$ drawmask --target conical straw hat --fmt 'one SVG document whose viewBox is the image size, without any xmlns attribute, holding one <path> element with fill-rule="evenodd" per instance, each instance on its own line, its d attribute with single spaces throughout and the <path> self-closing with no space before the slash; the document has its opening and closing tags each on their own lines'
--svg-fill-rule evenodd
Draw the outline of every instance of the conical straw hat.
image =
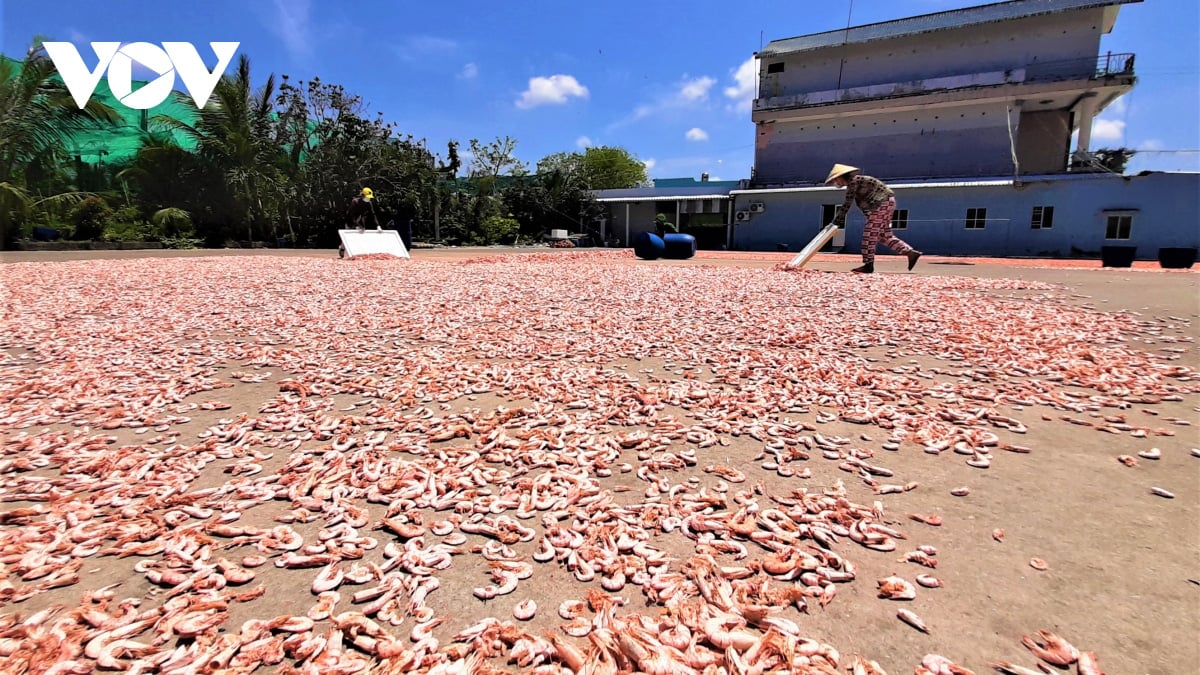
<svg viewBox="0 0 1200 675">
<path fill-rule="evenodd" d="M 830 184 L 836 178 L 850 173 L 860 171 L 857 167 L 841 164 L 835 164 L 825 182 L 826 185 Z"/>
</svg>

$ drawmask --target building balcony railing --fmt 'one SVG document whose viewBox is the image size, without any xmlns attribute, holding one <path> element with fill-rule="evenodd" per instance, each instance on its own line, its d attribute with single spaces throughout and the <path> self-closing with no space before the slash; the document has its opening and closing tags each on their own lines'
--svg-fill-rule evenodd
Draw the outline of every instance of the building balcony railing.
<svg viewBox="0 0 1200 675">
<path fill-rule="evenodd" d="M 805 107 L 925 94 L 985 86 L 994 86 L 1006 84 L 1031 84 L 1061 81 L 1100 80 L 1117 77 L 1133 77 L 1134 53 L 1121 53 L 1089 58 L 1029 63 L 1020 68 L 874 85 L 758 98 L 754 102 L 754 111 Z"/>
<path fill-rule="evenodd" d="M 1122 75 L 1133 76 L 1134 54 L 1125 52 L 1124 54 L 1110 54 L 1093 59 L 1076 59 L 1030 63 L 1025 68 L 1027 82 L 1087 79 L 1092 80 Z"/>
</svg>

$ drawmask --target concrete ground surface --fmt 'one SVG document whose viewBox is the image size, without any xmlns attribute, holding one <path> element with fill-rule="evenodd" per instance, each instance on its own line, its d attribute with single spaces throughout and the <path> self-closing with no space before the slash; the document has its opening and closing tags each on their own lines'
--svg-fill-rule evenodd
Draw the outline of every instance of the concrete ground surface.
<svg viewBox="0 0 1200 675">
<path fill-rule="evenodd" d="M 1160 418 L 1191 420 L 1194 426 L 1174 426 L 1175 435 L 1134 438 L 1063 423 L 1061 412 L 1034 406 L 1020 413 L 1029 430 L 1019 441 L 1036 451 L 981 471 L 909 448 L 880 457 L 897 475 L 920 483 L 920 489 L 888 498 L 889 514 L 910 537 L 894 554 L 872 553 L 847 544 L 858 567 L 858 581 L 841 587 L 834 603 L 794 617 L 807 635 L 830 642 L 845 655 L 859 653 L 877 661 L 891 673 L 908 673 L 926 653 L 940 653 L 982 674 L 990 661 L 1011 661 L 1031 668 L 1036 660 L 1020 645 L 1020 637 L 1043 627 L 1061 634 L 1081 649 L 1096 651 L 1106 672 L 1169 675 L 1200 672 L 1200 484 L 1200 396 L 1188 395 L 1181 401 L 1136 405 L 1122 413 L 1149 426 L 1165 427 Z M 1038 281 L 1058 286 L 1064 303 L 1106 313 L 1126 313 L 1157 324 L 1172 338 L 1178 364 L 1200 370 L 1200 274 L 1141 265 L 1131 270 L 1056 266 L 1054 261 L 965 260 L 927 256 L 910 274 L 899 257 L 879 256 L 876 276 L 909 275 Z M 562 568 L 536 571 L 516 595 L 482 604 L 469 595 L 482 582 L 482 568 L 464 559 L 442 574 L 442 588 L 428 600 L 438 614 L 452 613 L 458 626 L 491 614 L 508 619 L 513 602 L 534 597 L 542 608 L 532 627 L 553 629 L 560 623 L 554 614 L 567 586 L 578 585 Z M 0 263 L 48 265 L 80 260 L 244 256 L 336 258 L 336 251 L 288 250 L 197 250 L 185 251 L 3 252 Z M 96 559 L 81 583 L 18 604 L 0 603 L 0 614 L 27 615 L 56 601 L 72 603 L 84 589 L 124 580 L 123 595 L 149 591 L 150 585 L 110 559 Z M 900 604 L 876 598 L 874 581 L 895 573 L 909 575 L 925 571 L 943 579 L 944 588 L 926 591 L 911 606 L 930 627 L 929 635 L 916 632 L 894 618 Z M 791 254 L 744 254 L 711 253 L 684 261 L 621 259 L 613 264 L 670 267 L 700 266 L 770 268 L 790 259 Z M 219 393 L 234 408 L 205 416 L 198 413 L 189 428 L 199 430 L 217 418 L 251 414 L 278 392 L 274 382 L 238 385 Z M 741 437 L 720 450 L 722 462 L 746 472 L 749 483 L 762 479 L 768 491 L 788 492 L 795 484 L 759 468 L 753 458 L 761 446 Z M 413 260 L 449 263 L 483 257 L 555 253 L 544 249 L 417 249 Z M 303 613 L 313 600 L 306 590 L 298 593 L 285 576 L 267 574 L 268 595 L 280 613 Z M 811 487 L 845 480 L 853 503 L 870 504 L 877 496 L 833 463 L 814 461 Z M 920 544 L 937 546 L 942 564 L 935 570 L 923 570 L 896 558 Z M 821 254 L 807 268 L 839 275 L 858 264 L 857 256 Z M 838 422 L 822 427 L 822 433 L 855 437 L 864 432 L 881 441 L 883 430 Z M 654 369 L 668 378 L 674 366 L 659 361 L 613 362 L 610 367 Z M 1162 456 L 1127 468 L 1115 456 L 1133 455 L 1155 446 Z M 910 365 L 910 359 L 871 351 L 881 369 Z M 945 523 L 936 528 L 906 519 L 908 513 L 938 513 Z M 645 483 L 618 475 L 609 482 L 641 491 Z M 471 406 L 515 405 L 512 401 L 482 397 Z M 971 486 L 969 497 L 951 496 L 951 487 Z M 1009 299 L 1038 295 L 1017 290 L 999 292 Z M 1049 569 L 1040 572 L 1029 566 L 1032 558 L 1044 559 Z M 1153 496 L 1151 486 L 1170 490 L 1173 500 Z M 639 607 L 642 598 L 628 587 L 622 594 Z M 1134 348 L 1157 351 L 1162 344 L 1133 344 Z M 1002 543 L 991 536 L 997 527 L 1006 530 Z M 240 364 L 228 363 L 221 372 L 237 371 Z M 925 359 L 921 367 L 947 366 Z M 696 467 L 690 474 L 712 481 Z M 123 429 L 122 443 L 136 440 Z M 21 312 L 9 302 L 2 310 Z"/>
</svg>

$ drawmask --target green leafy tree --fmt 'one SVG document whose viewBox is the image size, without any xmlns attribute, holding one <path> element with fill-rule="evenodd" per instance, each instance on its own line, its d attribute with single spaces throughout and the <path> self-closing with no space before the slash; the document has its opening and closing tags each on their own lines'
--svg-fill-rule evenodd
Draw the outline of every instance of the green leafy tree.
<svg viewBox="0 0 1200 675">
<path fill-rule="evenodd" d="M 469 144 L 472 159 L 469 171 L 469 177 L 477 180 L 494 179 L 502 175 L 520 176 L 527 174 L 527 166 L 515 156 L 517 141 L 508 136 L 504 136 L 486 144 L 482 144 L 476 139 L 470 139 Z"/>
<path fill-rule="evenodd" d="M 402 224 L 411 219 L 417 222 L 431 220 L 437 198 L 438 169 L 436 159 L 421 140 L 399 135 L 395 125 L 385 122 L 381 113 L 370 119 L 360 98 L 345 91 L 341 86 L 323 83 L 319 79 L 292 84 L 285 76 L 277 102 L 280 111 L 276 136 L 289 151 L 287 171 L 291 177 L 292 197 L 289 210 L 290 219 L 299 237 L 327 245 L 337 243 L 336 230 L 346 226 L 346 213 L 351 199 L 365 187 L 371 187 L 376 196 L 376 209 L 383 224 L 393 219 Z M 456 149 L 452 148 L 451 159 L 456 171 L 458 162 Z"/>
<path fill-rule="evenodd" d="M 582 181 L 584 174 L 582 166 L 583 158 L 582 153 L 568 152 L 561 152 L 548 155 L 537 162 L 536 167 L 537 174 L 542 175 L 557 172 L 566 176 L 577 177 Z"/>
<path fill-rule="evenodd" d="M 157 120 L 191 136 L 198 144 L 205 201 L 199 215 L 206 237 L 213 243 L 236 237 L 242 232 L 253 242 L 256 228 L 260 238 L 273 236 L 287 191 L 285 174 L 281 169 L 284 151 L 276 137 L 274 116 L 275 80 L 273 73 L 257 90 L 253 87 L 250 59 L 244 54 L 239 57 L 232 74 L 226 75 L 219 81 L 208 104 L 198 112 L 198 118 L 193 127 L 173 119 L 162 118 Z"/>
<path fill-rule="evenodd" d="M 461 166 L 461 160 L 458 153 L 458 142 L 453 140 L 448 142 L 447 146 L 447 161 L 438 167 L 437 172 L 452 177 L 456 176 L 458 171 Z"/>
<path fill-rule="evenodd" d="M 538 163 L 539 171 L 537 175 L 516 180 L 505 189 L 502 194 L 506 209 L 521 224 L 521 233 L 531 238 L 539 238 L 551 229 L 559 228 L 579 232 L 590 232 L 603 210 L 586 184 L 581 173 L 573 169 L 571 157 L 580 158 L 578 154 L 559 153 L 549 156 Z"/>
<path fill-rule="evenodd" d="M 439 157 L 435 172 L 432 194 L 432 221 L 428 220 L 418 221 L 418 225 L 415 229 L 414 236 L 419 236 L 436 241 L 442 241 L 442 232 L 443 212 L 449 205 L 449 198 L 457 187 L 457 175 L 461 165 L 461 159 L 458 153 L 459 142 L 451 140 L 447 145 L 447 158 L 445 162 L 441 162 Z"/>
<path fill-rule="evenodd" d="M 583 153 L 558 153 L 546 156 L 537 163 L 538 174 L 559 173 L 570 179 L 579 179 L 587 189 L 595 190 L 625 188 L 632 188 L 643 184 L 648 180 L 645 165 L 628 151 L 619 147 L 602 146 L 587 148 Z"/>
<path fill-rule="evenodd" d="M 585 182 L 589 189 L 595 190 L 608 189 L 631 188 L 644 184 L 648 180 L 645 164 L 623 148 L 617 147 L 602 146 L 588 148 L 583 152 L 580 162 L 580 168 Z"/>
<path fill-rule="evenodd" d="M 56 75 L 56 70 L 41 44 L 41 39 L 36 39 L 21 62 L 0 58 L 0 238 L 7 249 L 17 237 L 16 226 L 37 213 L 76 203 L 88 196 L 70 192 L 55 194 L 55 189 L 45 190 L 48 177 L 60 178 L 66 140 L 72 132 L 116 123 L 120 117 L 112 108 L 92 100 L 82 109 L 78 108 L 66 87 Z"/>
<path fill-rule="evenodd" d="M 1118 148 L 1114 149 L 1099 149 L 1093 152 L 1098 164 L 1105 169 L 1114 173 L 1123 174 L 1127 167 L 1128 163 L 1136 153 L 1135 150 L 1127 148 Z"/>
<path fill-rule="evenodd" d="M 209 201 L 209 196 L 217 190 L 216 184 L 219 178 L 209 165 L 202 163 L 197 155 L 181 148 L 169 134 L 150 133 L 143 137 L 141 146 L 128 166 L 117 173 L 116 178 L 127 189 L 132 188 L 133 195 L 145 213 L 152 213 L 164 208 L 177 207 L 194 209 Z"/>
</svg>

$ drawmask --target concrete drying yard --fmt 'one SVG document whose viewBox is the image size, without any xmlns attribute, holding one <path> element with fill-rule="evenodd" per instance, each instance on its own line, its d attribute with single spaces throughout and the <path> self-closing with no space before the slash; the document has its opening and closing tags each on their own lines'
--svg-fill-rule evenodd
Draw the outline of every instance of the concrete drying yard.
<svg viewBox="0 0 1200 675">
<path fill-rule="evenodd" d="M 804 272 L 780 271 L 790 254 L 706 253 L 687 261 L 641 261 L 625 250 L 432 249 L 405 260 L 338 260 L 333 251 L 0 252 L 0 671 L 7 672 L 654 672 L 890 672 L 954 672 L 933 654 L 979 674 L 1002 662 L 1034 669 L 1038 629 L 1052 631 L 1112 673 L 1183 673 L 1200 664 L 1200 529 L 1200 355 L 1200 275 L 1190 271 L 1098 269 L 1098 261 L 999 261 L 923 258 L 913 274 L 897 258 L 879 257 L 875 276 L 852 276 L 855 256 L 820 255 Z"/>
</svg>

